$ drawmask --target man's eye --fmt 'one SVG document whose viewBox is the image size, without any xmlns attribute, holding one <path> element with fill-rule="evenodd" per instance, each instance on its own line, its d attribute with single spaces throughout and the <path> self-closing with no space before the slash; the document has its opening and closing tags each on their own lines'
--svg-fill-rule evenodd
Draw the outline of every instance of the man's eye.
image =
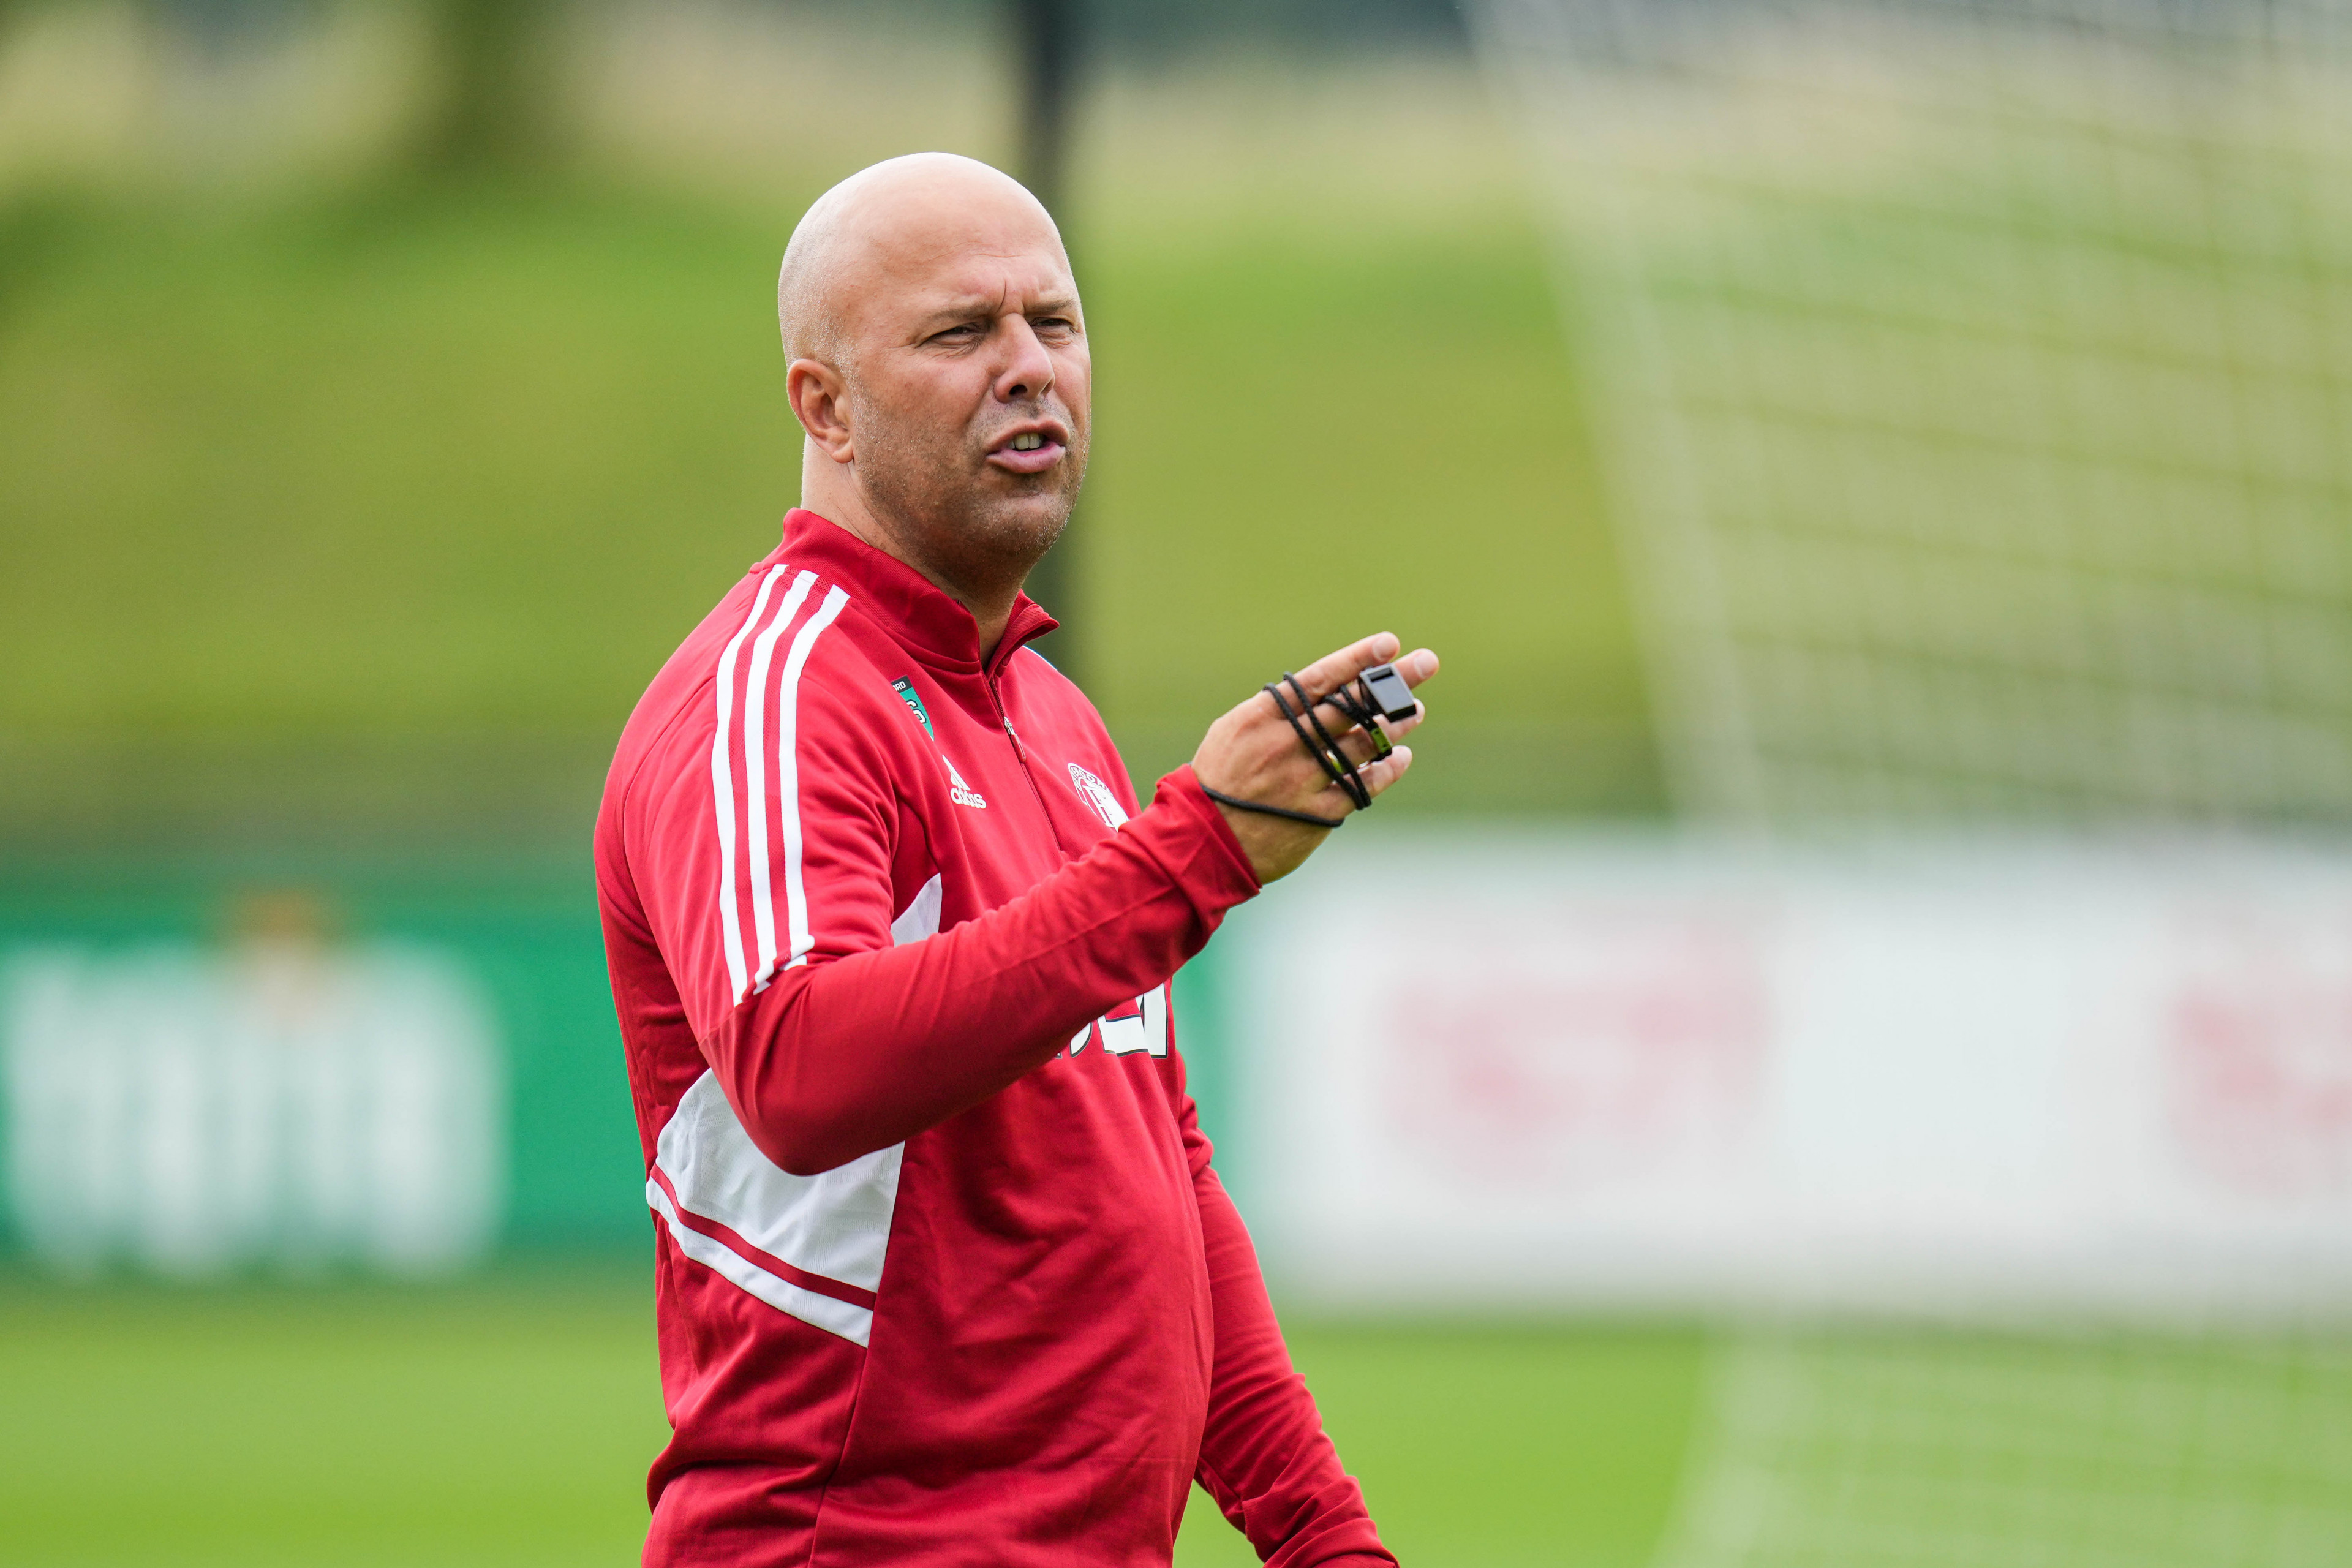
<svg viewBox="0 0 2352 1568">
<path fill-rule="evenodd" d="M 966 322 L 948 328 L 934 335 L 933 342 L 967 342 L 980 335 L 981 330 L 977 323 Z"/>
</svg>

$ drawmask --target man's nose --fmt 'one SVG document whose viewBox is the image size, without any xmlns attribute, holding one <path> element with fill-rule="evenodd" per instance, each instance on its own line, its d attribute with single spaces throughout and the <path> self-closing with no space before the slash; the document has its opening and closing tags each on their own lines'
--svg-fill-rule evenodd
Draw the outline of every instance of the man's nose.
<svg viewBox="0 0 2352 1568">
<path fill-rule="evenodd" d="M 1012 317 L 1004 325 L 1006 359 L 995 380 L 994 394 L 1000 401 L 1011 402 L 1038 399 L 1054 385 L 1055 374 L 1053 361 L 1030 322 L 1024 317 Z"/>
</svg>

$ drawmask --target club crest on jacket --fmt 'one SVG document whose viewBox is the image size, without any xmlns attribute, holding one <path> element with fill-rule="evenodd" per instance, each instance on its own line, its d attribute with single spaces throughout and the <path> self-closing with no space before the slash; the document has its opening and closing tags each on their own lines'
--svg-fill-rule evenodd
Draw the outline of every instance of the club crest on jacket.
<svg viewBox="0 0 2352 1568">
<path fill-rule="evenodd" d="M 1068 763 L 1068 773 L 1078 794 L 1108 826 L 1115 829 L 1124 825 L 1129 818 L 1117 797 L 1101 779 L 1077 763 Z"/>
</svg>

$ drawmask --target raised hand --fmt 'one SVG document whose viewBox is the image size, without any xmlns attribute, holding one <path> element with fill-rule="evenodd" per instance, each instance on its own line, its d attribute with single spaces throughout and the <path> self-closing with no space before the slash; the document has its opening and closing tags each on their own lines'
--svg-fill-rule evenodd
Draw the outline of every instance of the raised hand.
<svg viewBox="0 0 2352 1568">
<path fill-rule="evenodd" d="M 1213 723 L 1193 759 L 1194 773 L 1209 789 L 1238 799 L 1333 820 L 1345 818 L 1355 807 L 1346 793 L 1326 774 L 1266 692 L 1261 690 Z M 1377 747 L 1325 698 L 1370 667 L 1391 662 L 1407 683 L 1416 688 L 1438 671 L 1439 659 L 1426 647 L 1399 658 L 1400 639 L 1383 631 L 1318 659 L 1296 676 L 1320 720 L 1352 763 L 1370 795 L 1377 797 L 1404 774 L 1413 759 L 1410 747 L 1400 744 L 1385 758 L 1375 760 Z M 1323 826 L 1219 803 L 1262 884 L 1297 868 L 1330 833 Z M 1426 715 L 1426 704 L 1413 717 L 1383 727 L 1392 741 L 1415 729 Z"/>
</svg>

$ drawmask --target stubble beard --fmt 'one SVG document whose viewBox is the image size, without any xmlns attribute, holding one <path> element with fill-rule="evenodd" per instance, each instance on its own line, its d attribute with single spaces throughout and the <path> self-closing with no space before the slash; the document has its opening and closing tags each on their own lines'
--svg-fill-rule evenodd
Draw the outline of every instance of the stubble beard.
<svg viewBox="0 0 2352 1568">
<path fill-rule="evenodd" d="M 1071 428 L 1071 440 L 1062 462 L 1045 474 L 1032 477 L 1009 474 L 986 464 L 981 438 L 961 430 L 947 436 L 894 420 L 878 405 L 852 408 L 861 437 L 857 463 L 859 486 L 878 520 L 920 559 L 913 563 L 970 591 L 982 594 L 1019 584 L 1058 540 L 1069 521 L 1086 470 L 1087 433 L 1065 409 L 1054 411 Z"/>
</svg>

